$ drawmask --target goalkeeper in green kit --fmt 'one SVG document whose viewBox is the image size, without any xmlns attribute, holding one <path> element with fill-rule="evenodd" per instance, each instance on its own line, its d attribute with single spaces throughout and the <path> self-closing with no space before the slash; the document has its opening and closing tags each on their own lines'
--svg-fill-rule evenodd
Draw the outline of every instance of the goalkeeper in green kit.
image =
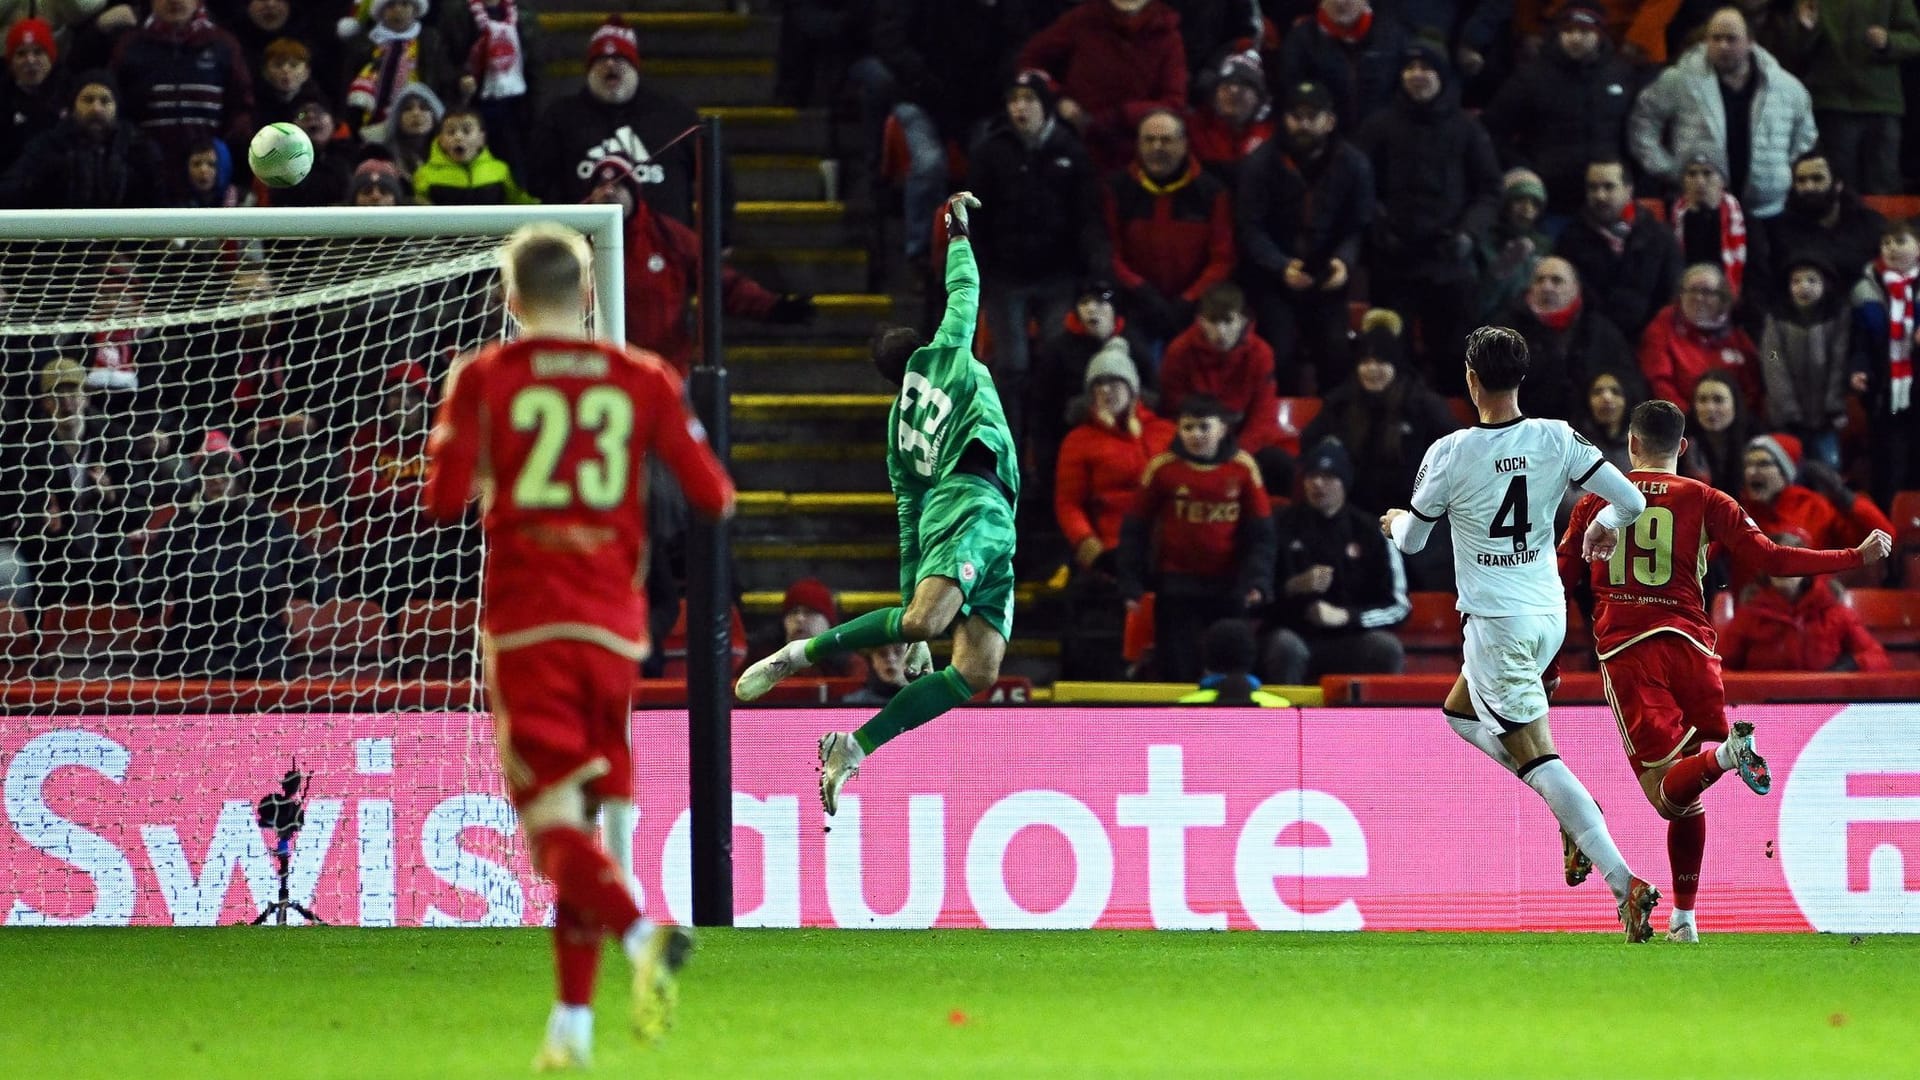
<svg viewBox="0 0 1920 1080">
<path fill-rule="evenodd" d="M 882 326 L 872 338 L 872 359 L 884 378 L 901 388 L 888 416 L 888 469 L 900 526 L 901 606 L 871 611 L 809 640 L 792 642 L 744 671 L 735 688 L 742 701 L 758 700 L 780 680 L 830 655 L 900 642 L 910 643 L 907 670 L 911 682 L 874 717 L 853 733 L 830 732 L 819 741 L 820 793 L 825 813 L 835 814 L 840 790 L 877 747 L 970 699 L 996 681 L 1011 630 L 1015 598 L 1013 564 L 1019 473 L 1014 444 L 989 370 L 971 356 L 978 309 L 979 275 L 968 237 L 967 209 L 981 205 L 971 193 L 960 193 L 947 202 L 946 312 L 931 343 L 906 326 Z M 934 672 L 926 642 L 952 630 L 952 665 Z"/>
</svg>

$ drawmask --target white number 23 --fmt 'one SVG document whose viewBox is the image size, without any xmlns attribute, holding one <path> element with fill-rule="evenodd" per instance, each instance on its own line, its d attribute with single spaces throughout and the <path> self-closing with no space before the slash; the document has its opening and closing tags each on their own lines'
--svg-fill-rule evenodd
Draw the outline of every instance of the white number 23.
<svg viewBox="0 0 1920 1080">
<path fill-rule="evenodd" d="M 897 446 L 902 453 L 912 455 L 913 468 L 922 476 L 931 477 L 935 468 L 933 436 L 952 410 L 952 401 L 946 393 L 934 386 L 921 374 L 909 371 L 903 381 L 897 427 Z"/>
</svg>

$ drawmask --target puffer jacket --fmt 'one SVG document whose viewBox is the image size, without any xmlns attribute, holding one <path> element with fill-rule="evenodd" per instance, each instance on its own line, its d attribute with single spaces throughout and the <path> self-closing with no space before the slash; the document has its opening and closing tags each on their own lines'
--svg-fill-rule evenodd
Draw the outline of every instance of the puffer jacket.
<svg viewBox="0 0 1920 1080">
<path fill-rule="evenodd" d="M 1883 671 L 1891 666 L 1885 649 L 1873 638 L 1858 613 L 1841 602 L 1829 580 L 1816 578 L 1795 600 L 1772 588 L 1755 588 L 1742 601 L 1717 645 L 1727 670 L 1796 671 L 1818 672 L 1834 670 Z M 1840 666 L 1843 660 L 1852 660 L 1851 667 Z"/>
<path fill-rule="evenodd" d="M 1703 141 L 1723 149 L 1727 147 L 1725 110 L 1716 75 L 1706 60 L 1704 44 L 1691 49 L 1647 87 L 1635 104 L 1628 123 L 1628 144 L 1636 161 L 1647 174 L 1677 186 L 1682 171 L 1675 150 Z M 1756 46 L 1751 53 L 1759 82 L 1752 105 L 1753 132 L 1746 190 L 1735 193 L 1752 218 L 1770 218 L 1782 212 L 1791 183 L 1791 161 L 1814 146 L 1817 136 L 1810 95 L 1803 84 L 1764 49 Z"/>
<path fill-rule="evenodd" d="M 415 195 L 422 203 L 430 205 L 489 205 L 532 204 L 541 201 L 521 188 L 508 165 L 484 147 L 470 163 L 462 164 L 454 161 L 437 142 L 433 145 L 428 161 L 417 170 L 414 177 Z"/>
<path fill-rule="evenodd" d="M 1172 340 L 1163 356 L 1160 374 L 1161 413 L 1176 421 L 1183 401 L 1192 394 L 1210 394 L 1243 417 L 1236 435 L 1240 448 L 1251 454 L 1281 442 L 1273 351 L 1250 323 L 1231 349 L 1223 351 L 1214 347 L 1197 322 Z"/>
<path fill-rule="evenodd" d="M 1122 521 L 1135 500 L 1149 460 L 1169 450 L 1175 431 L 1173 423 L 1151 414 L 1137 399 L 1129 423 L 1122 425 L 1107 424 L 1089 410 L 1086 418 L 1067 435 L 1060 448 L 1054 493 L 1054 508 L 1057 522 L 1070 548 L 1096 536 L 1109 551 L 1118 547 Z"/>
</svg>

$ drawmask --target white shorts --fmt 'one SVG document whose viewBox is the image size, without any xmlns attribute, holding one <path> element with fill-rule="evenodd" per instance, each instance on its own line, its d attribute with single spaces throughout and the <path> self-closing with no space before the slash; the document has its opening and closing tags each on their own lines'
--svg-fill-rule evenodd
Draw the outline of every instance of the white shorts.
<svg viewBox="0 0 1920 1080">
<path fill-rule="evenodd" d="M 1463 671 L 1477 717 L 1497 734 L 1505 734 L 1545 717 L 1549 703 L 1541 677 L 1563 643 L 1565 632 L 1565 613 L 1493 617 L 1470 615 L 1464 624 Z"/>
</svg>

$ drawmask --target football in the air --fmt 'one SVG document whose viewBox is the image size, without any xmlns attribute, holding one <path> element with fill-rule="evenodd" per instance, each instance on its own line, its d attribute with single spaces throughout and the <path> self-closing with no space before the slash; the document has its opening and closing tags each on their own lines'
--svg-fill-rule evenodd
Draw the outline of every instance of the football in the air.
<svg viewBox="0 0 1920 1080">
<path fill-rule="evenodd" d="M 270 124 L 260 129 L 250 141 L 248 160 L 252 173 L 270 187 L 282 188 L 296 185 L 308 175 L 312 165 L 314 152 L 312 144 L 306 133 L 293 123 L 283 121 Z"/>
</svg>

